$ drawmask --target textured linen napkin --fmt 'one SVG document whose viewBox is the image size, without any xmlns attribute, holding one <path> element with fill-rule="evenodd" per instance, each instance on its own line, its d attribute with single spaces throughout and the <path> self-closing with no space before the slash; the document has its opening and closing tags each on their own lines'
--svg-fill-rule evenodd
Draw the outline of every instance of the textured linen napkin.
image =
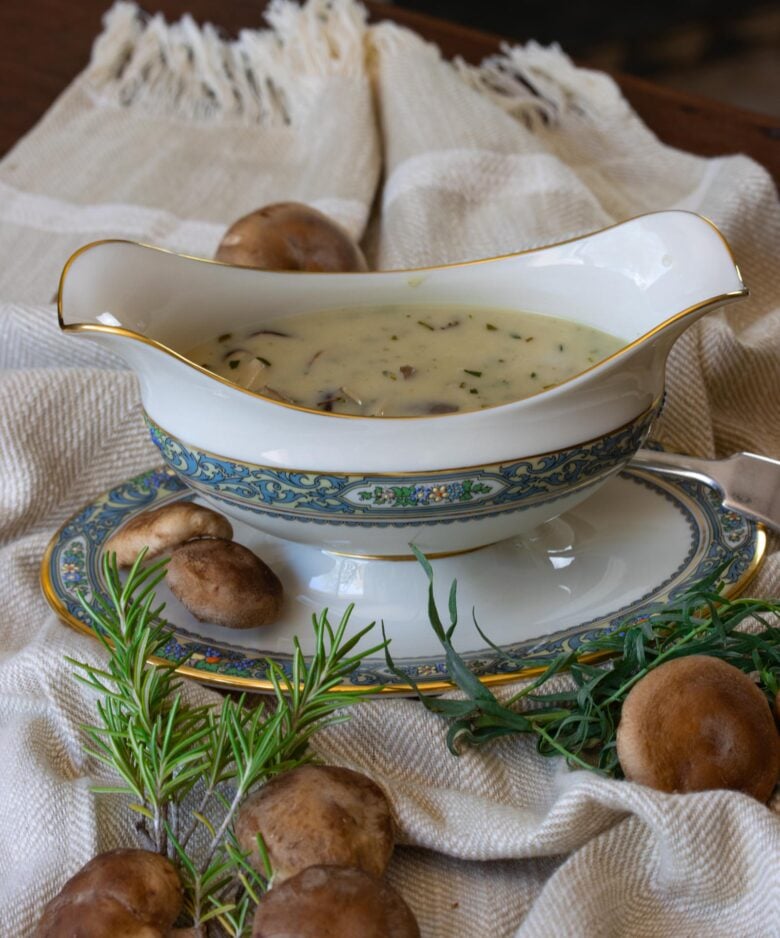
<svg viewBox="0 0 780 938">
<path fill-rule="evenodd" d="M 353 0 L 311 1 L 303 9 L 282 1 L 271 6 L 271 30 L 246 32 L 230 43 L 208 27 L 143 18 L 130 3 L 113 7 L 89 67 L 0 165 L 0 353 L 0 753 L 0 935 L 30 934 L 46 900 L 95 852 L 133 841 L 130 818 L 111 800 L 88 791 L 103 771 L 83 755 L 77 724 L 90 718 L 94 699 L 74 682 L 62 655 L 100 661 L 97 643 L 69 632 L 48 611 L 38 589 L 39 560 L 53 531 L 82 504 L 110 486 L 159 462 L 142 426 L 135 380 L 119 362 L 90 344 L 59 335 L 51 299 L 63 261 L 78 245 L 100 237 L 130 237 L 209 257 L 227 223 L 264 202 L 295 198 L 318 206 L 361 235 L 375 267 L 410 266 L 486 256 L 556 241 L 653 209 L 686 207 L 711 217 L 730 241 L 751 291 L 750 299 L 702 320 L 675 345 L 668 371 L 668 404 L 655 433 L 671 448 L 706 456 L 748 449 L 780 458 L 780 273 L 780 206 L 767 172 L 743 156 L 706 160 L 663 147 L 637 119 L 607 76 L 574 68 L 558 49 L 512 48 L 477 68 L 446 62 L 415 34 L 388 23 L 368 30 L 363 10 Z M 324 758 L 363 769 L 380 781 L 391 797 L 403 840 L 388 873 L 417 914 L 425 938 L 488 934 L 496 936 L 780 936 L 780 805 L 763 806 L 734 792 L 668 796 L 627 783 L 606 781 L 538 757 L 527 740 L 509 740 L 455 759 L 446 752 L 444 724 L 413 701 L 385 700 L 357 708 L 350 723 L 320 733 L 316 747 Z M 780 557 L 775 539 L 752 592 L 778 596 Z M 191 699 L 214 699 L 210 692 L 188 684 Z"/>
</svg>

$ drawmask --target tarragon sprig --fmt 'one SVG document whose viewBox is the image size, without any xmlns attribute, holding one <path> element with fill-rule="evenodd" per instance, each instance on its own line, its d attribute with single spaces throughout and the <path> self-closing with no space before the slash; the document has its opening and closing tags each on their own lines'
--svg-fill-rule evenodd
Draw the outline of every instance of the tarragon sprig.
<svg viewBox="0 0 780 938">
<path fill-rule="evenodd" d="M 780 683 L 780 628 L 764 616 L 780 616 L 780 603 L 755 598 L 728 599 L 723 592 L 720 568 L 679 594 L 673 601 L 650 612 L 642 621 L 629 622 L 595 638 L 583 641 L 575 651 L 562 654 L 552 660 L 516 659 L 491 642 L 477 626 L 482 636 L 507 663 L 518 668 L 544 664 L 544 673 L 502 702 L 482 683 L 456 651 L 452 642 L 458 619 L 456 585 L 453 581 L 448 600 L 450 623 L 445 627 L 434 598 L 432 566 L 424 556 L 412 547 L 429 580 L 428 607 L 429 622 L 443 648 L 451 680 L 465 695 L 461 700 L 426 697 L 411 677 L 396 667 L 387 647 L 385 653 L 388 666 L 396 675 L 411 683 L 426 708 L 450 719 L 446 743 L 455 755 L 466 745 L 480 746 L 507 735 L 528 734 L 536 738 L 538 752 L 547 756 L 561 755 L 578 767 L 617 777 L 622 775 L 616 751 L 616 736 L 622 704 L 631 688 L 651 670 L 669 659 L 696 654 L 718 657 L 748 673 L 756 673 L 767 698 L 773 701 Z M 544 689 L 550 680 L 566 671 L 571 679 L 568 687 L 558 692 Z M 737 627 L 751 618 L 762 626 L 759 632 L 739 631 Z M 607 665 L 595 662 L 610 657 Z"/>
</svg>

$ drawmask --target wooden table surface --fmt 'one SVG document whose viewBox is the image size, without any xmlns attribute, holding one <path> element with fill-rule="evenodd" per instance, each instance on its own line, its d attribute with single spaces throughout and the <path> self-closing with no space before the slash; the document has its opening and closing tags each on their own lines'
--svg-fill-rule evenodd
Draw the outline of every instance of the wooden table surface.
<svg viewBox="0 0 780 938">
<path fill-rule="evenodd" d="M 0 5 L 0 155 L 4 154 L 40 117 L 70 81 L 87 63 L 92 42 L 100 29 L 100 19 L 112 0 L 4 0 Z M 631 76 L 615 75 L 630 104 L 662 140 L 677 147 L 705 156 L 744 152 L 763 164 L 780 183 L 780 120 L 668 89 Z M 497 50 L 501 38 L 388 5 L 368 2 L 373 19 L 389 18 L 412 28 L 438 44 L 447 57 L 458 55 L 474 63 Z M 142 0 L 141 5 L 150 12 L 161 12 L 171 20 L 189 11 L 197 21 L 212 21 L 231 33 L 243 27 L 261 27 L 263 3 L 256 0 Z M 511 37 L 519 41 L 526 37 Z"/>
</svg>

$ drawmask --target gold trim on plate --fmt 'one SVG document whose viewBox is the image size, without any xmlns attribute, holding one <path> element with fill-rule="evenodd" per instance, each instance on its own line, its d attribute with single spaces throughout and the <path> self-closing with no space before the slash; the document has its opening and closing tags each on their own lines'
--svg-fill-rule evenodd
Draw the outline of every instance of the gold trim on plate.
<svg viewBox="0 0 780 938">
<path fill-rule="evenodd" d="M 70 517 L 57 530 L 49 541 L 41 562 L 39 579 L 42 591 L 47 602 L 61 621 L 76 631 L 97 640 L 94 630 L 69 613 L 54 589 L 49 573 L 50 559 L 62 531 L 71 522 Z M 273 682 L 263 679 L 220 675 L 202 671 L 187 665 L 176 667 L 176 673 L 222 690 L 247 690 L 263 692 L 274 692 Z M 757 527 L 756 548 L 751 563 L 739 579 L 724 589 L 724 595 L 729 598 L 739 595 L 755 577 L 764 559 L 767 545 L 766 529 L 759 523 Z M 545 664 L 499 674 L 477 675 L 480 682 L 489 687 L 499 686 L 520 680 L 535 678 L 546 670 Z M 331 689 L 335 692 L 359 694 L 378 691 L 382 695 L 408 695 L 415 692 L 411 684 L 371 685 L 357 686 L 348 684 L 335 686 Z M 451 681 L 424 682 L 424 693 L 441 693 L 457 689 Z M 582 655 L 578 660 L 583 663 L 597 663 L 611 656 L 607 653 L 595 653 L 591 655 Z M 151 664 L 162 665 L 170 663 L 156 656 L 149 656 L 146 661 Z"/>
</svg>

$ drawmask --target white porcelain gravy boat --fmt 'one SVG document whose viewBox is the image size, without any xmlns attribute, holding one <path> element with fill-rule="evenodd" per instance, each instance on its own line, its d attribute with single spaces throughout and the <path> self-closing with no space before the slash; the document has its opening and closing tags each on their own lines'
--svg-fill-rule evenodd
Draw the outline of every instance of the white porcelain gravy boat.
<svg viewBox="0 0 780 938">
<path fill-rule="evenodd" d="M 646 437 L 663 396 L 665 361 L 673 343 L 699 316 L 747 294 L 727 242 L 710 222 L 689 212 L 670 211 L 646 215 L 571 241 L 489 260 L 416 270 L 345 274 L 271 272 L 232 267 L 125 241 L 106 241 L 84 246 L 65 264 L 59 290 L 59 319 L 62 330 L 97 341 L 122 357 L 137 374 L 150 430 L 168 465 L 188 484 L 223 511 L 273 535 L 361 556 L 409 556 L 409 542 L 432 554 L 468 550 L 527 531 L 575 506 L 628 461 Z M 381 418 L 327 414 L 273 401 L 241 388 L 188 360 L 182 352 L 219 333 L 257 328 L 266 320 L 313 310 L 390 303 L 450 303 L 519 309 L 578 321 L 626 339 L 618 353 L 562 384 L 523 400 L 474 412 L 421 417 Z"/>
</svg>

